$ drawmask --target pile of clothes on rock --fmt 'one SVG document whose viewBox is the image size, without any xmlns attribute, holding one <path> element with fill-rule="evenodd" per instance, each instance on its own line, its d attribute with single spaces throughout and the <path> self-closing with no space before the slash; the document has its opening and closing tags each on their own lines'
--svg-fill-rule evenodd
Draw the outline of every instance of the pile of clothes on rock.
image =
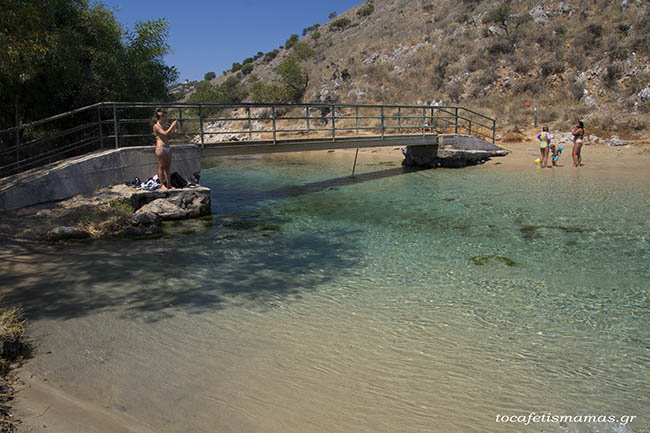
<svg viewBox="0 0 650 433">
<path fill-rule="evenodd" d="M 131 182 L 125 182 L 125 185 L 138 189 L 152 191 L 162 187 L 158 175 L 155 175 L 143 183 L 140 178 L 136 176 Z M 200 177 L 199 172 L 195 172 L 190 178 L 189 182 L 176 172 L 173 172 L 170 177 L 170 183 L 173 188 L 184 188 L 198 185 Z"/>
</svg>

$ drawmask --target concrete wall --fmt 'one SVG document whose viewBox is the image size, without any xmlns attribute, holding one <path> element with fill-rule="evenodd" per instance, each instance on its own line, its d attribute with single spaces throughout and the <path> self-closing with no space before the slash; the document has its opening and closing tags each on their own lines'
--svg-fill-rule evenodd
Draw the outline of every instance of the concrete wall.
<svg viewBox="0 0 650 433">
<path fill-rule="evenodd" d="M 157 173 L 158 165 L 153 146 L 144 146 L 101 151 L 70 159 L 0 180 L 0 209 L 14 209 L 40 203 L 65 199 L 80 194 L 89 194 L 98 188 L 132 181 L 137 175 L 143 182 Z M 173 145 L 171 171 L 176 171 L 186 179 L 201 169 L 200 158 L 200 149 L 195 145 Z"/>
</svg>

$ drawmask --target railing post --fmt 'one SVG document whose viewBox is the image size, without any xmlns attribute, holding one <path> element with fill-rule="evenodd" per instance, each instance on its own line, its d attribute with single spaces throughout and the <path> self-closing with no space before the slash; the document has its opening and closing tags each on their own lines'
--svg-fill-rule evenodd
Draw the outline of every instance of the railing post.
<svg viewBox="0 0 650 433">
<path fill-rule="evenodd" d="M 335 139 L 335 106 L 333 105 L 330 106 L 331 110 L 331 114 L 332 132 L 332 141 L 336 140 Z"/>
<path fill-rule="evenodd" d="M 98 111 L 97 109 L 98 115 L 98 121 L 99 133 L 100 149 L 103 149 L 103 137 L 102 124 L 101 111 L 101 107 L 98 107 Z"/>
<path fill-rule="evenodd" d="M 359 135 L 359 107 L 360 106 L 356 105 L 356 135 Z"/>
<path fill-rule="evenodd" d="M 401 107 L 398 107 L 398 134 L 401 134 Z"/>
<path fill-rule="evenodd" d="M 178 108 L 179 116 L 179 124 L 180 134 L 184 139 L 184 128 L 183 123 L 184 125 L 182 109 L 181 107 Z"/>
<path fill-rule="evenodd" d="M 276 112 L 275 105 L 272 105 L 272 115 L 273 133 L 273 144 L 276 144 Z"/>
<path fill-rule="evenodd" d="M 492 121 L 493 125 L 492 126 L 492 144 L 495 144 L 495 140 L 496 126 L 496 121 L 494 118 Z"/>
<path fill-rule="evenodd" d="M 117 105 L 113 104 L 113 113 L 114 129 L 114 133 L 115 149 L 119 148 L 119 137 L 118 139 L 119 133 L 119 125 L 117 115 L 117 111 L 116 106 Z"/>
<path fill-rule="evenodd" d="M 381 106 L 381 134 L 382 140 L 384 137 L 384 130 L 385 126 L 384 121 L 384 106 Z"/>
<path fill-rule="evenodd" d="M 456 107 L 455 110 L 455 134 L 458 134 L 458 107 Z"/>
<path fill-rule="evenodd" d="M 20 133 L 18 128 L 16 128 L 14 136 L 15 134 L 16 152 L 16 169 L 19 171 L 21 166 L 20 161 Z"/>
<path fill-rule="evenodd" d="M 251 115 L 251 111 L 250 106 L 247 106 L 248 127 L 249 131 L 249 140 L 252 140 L 252 128 Z"/>
<path fill-rule="evenodd" d="M 306 107 L 306 121 L 307 133 L 309 136 L 310 128 L 310 107 L 308 104 Z"/>
<path fill-rule="evenodd" d="M 471 130 L 472 132 L 472 124 L 471 120 L 469 120 L 468 135 L 472 136 L 470 135 L 472 135 Z"/>
<path fill-rule="evenodd" d="M 422 135 L 425 136 L 426 136 L 426 107 L 423 107 L 423 116 L 422 131 Z"/>
<path fill-rule="evenodd" d="M 431 133 L 434 134 L 435 134 L 435 126 L 434 107 L 431 107 Z"/>
<path fill-rule="evenodd" d="M 200 130 L 201 144 L 201 148 L 204 148 L 205 144 L 204 139 L 204 122 L 203 105 L 199 103 L 199 110 Z"/>
</svg>

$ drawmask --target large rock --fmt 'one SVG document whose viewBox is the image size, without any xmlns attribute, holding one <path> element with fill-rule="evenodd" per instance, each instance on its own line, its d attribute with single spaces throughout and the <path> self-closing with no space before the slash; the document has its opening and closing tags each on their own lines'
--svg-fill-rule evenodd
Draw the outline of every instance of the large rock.
<svg viewBox="0 0 650 433">
<path fill-rule="evenodd" d="M 136 221 L 144 223 L 158 219 L 163 220 L 174 220 L 200 217 L 211 213 L 211 206 L 209 192 L 193 190 L 193 189 L 180 190 L 165 198 L 157 198 L 139 208 L 135 213 L 133 219 Z"/>
</svg>

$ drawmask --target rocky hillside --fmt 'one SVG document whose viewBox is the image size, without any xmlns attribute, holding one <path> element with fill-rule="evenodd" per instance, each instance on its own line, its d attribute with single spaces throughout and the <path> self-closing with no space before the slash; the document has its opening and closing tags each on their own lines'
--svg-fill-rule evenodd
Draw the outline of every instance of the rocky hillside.
<svg viewBox="0 0 650 433">
<path fill-rule="evenodd" d="M 211 86 L 238 85 L 242 100 L 254 100 L 264 93 L 252 91 L 260 83 L 282 83 L 278 68 L 291 54 L 297 58 L 306 81 L 299 98 L 304 102 L 379 103 L 394 104 L 457 104 L 478 109 L 497 118 L 502 131 L 531 127 L 534 107 L 538 108 L 538 123 L 565 130 L 579 118 L 585 120 L 590 131 L 603 136 L 617 135 L 631 137 L 647 134 L 650 128 L 650 0 L 571 0 L 561 1 L 513 0 L 499 3 L 475 0 L 368 0 L 322 24 L 304 28 L 302 37 L 288 35 L 287 44 L 271 53 L 259 53 L 212 80 Z"/>
</svg>

